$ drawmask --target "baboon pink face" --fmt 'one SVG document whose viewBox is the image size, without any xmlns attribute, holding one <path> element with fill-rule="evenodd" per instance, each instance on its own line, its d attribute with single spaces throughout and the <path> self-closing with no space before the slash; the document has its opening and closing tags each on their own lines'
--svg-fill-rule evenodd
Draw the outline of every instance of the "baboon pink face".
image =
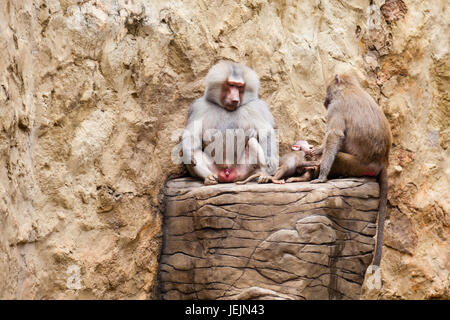
<svg viewBox="0 0 450 320">
<path fill-rule="evenodd" d="M 229 79 L 224 82 L 222 86 L 221 95 L 221 102 L 224 107 L 229 111 L 233 111 L 237 109 L 241 104 L 243 96 L 245 89 L 245 82 L 241 81 L 234 81 Z"/>
<path fill-rule="evenodd" d="M 313 151 L 314 147 L 304 140 L 299 140 L 294 143 L 291 148 L 293 151 L 297 151 L 301 150 L 305 152 L 306 153 L 310 153 Z"/>
</svg>

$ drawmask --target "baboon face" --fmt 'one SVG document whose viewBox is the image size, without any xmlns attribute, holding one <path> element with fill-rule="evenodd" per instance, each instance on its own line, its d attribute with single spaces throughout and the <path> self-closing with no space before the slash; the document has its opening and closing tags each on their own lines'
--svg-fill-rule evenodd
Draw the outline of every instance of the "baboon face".
<svg viewBox="0 0 450 320">
<path fill-rule="evenodd" d="M 221 61 L 212 67 L 205 78 L 206 86 L 205 99 L 223 108 L 228 111 L 232 112 L 251 101 L 257 100 L 258 98 L 259 80 L 257 74 L 251 69 L 238 63 L 233 62 Z"/>
<path fill-rule="evenodd" d="M 314 147 L 304 140 L 297 140 L 291 147 L 291 148 L 293 151 L 297 151 L 301 150 L 307 153 L 313 152 L 312 151 Z"/>
<path fill-rule="evenodd" d="M 221 102 L 225 109 L 229 111 L 233 111 L 237 109 L 241 104 L 241 103 L 245 89 L 245 82 L 241 81 L 233 81 L 228 79 L 222 84 L 221 97 Z"/>
</svg>

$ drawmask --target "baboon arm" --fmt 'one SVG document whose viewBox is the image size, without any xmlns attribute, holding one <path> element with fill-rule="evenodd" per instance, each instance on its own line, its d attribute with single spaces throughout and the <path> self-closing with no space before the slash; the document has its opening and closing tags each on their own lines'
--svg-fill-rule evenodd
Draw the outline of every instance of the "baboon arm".
<svg viewBox="0 0 450 320">
<path fill-rule="evenodd" d="M 250 165 L 254 165 L 256 164 L 259 168 L 262 174 L 268 174 L 269 170 L 268 169 L 268 164 L 263 149 L 255 137 L 250 138 L 246 147 L 246 152 L 243 153 L 238 161 L 238 164 Z"/>
<path fill-rule="evenodd" d="M 212 159 L 207 155 L 200 150 L 193 151 L 193 164 L 188 164 L 186 165 L 188 169 L 191 174 L 200 178 L 204 179 L 213 174 L 217 175 L 218 171 Z"/>
<path fill-rule="evenodd" d="M 245 184 L 255 179 L 255 178 L 259 178 L 261 175 L 261 173 L 257 172 L 259 173 L 256 173 L 252 175 L 251 175 L 246 179 L 241 181 L 237 181 L 234 183 L 239 184 Z"/>
<path fill-rule="evenodd" d="M 344 131 L 338 128 L 327 132 L 326 136 L 325 145 L 320 166 L 320 172 L 319 176 L 318 181 L 326 181 L 329 174 L 334 161 L 336 155 L 341 148 L 342 144 L 344 140 Z"/>
<path fill-rule="evenodd" d="M 324 146 L 324 144 L 322 144 L 322 145 L 316 148 L 314 148 L 313 155 L 315 155 L 319 156 L 323 154 Z"/>
<path fill-rule="evenodd" d="M 345 120 L 338 112 L 335 108 L 334 112 L 330 110 L 327 116 L 327 123 L 326 134 L 324 144 L 324 148 L 320 168 L 320 173 L 318 178 L 316 182 L 321 182 L 326 181 L 337 153 L 340 150 L 345 137 Z"/>
<path fill-rule="evenodd" d="M 278 148 L 276 140 L 275 133 L 272 129 L 270 133 L 267 137 L 267 148 L 266 152 L 267 156 L 266 162 L 267 160 L 267 166 L 268 172 L 269 174 L 273 174 L 277 168 L 279 164 L 278 153 Z"/>
<path fill-rule="evenodd" d="M 189 112 L 188 123 L 182 137 L 183 160 L 187 168 L 191 175 L 204 179 L 212 175 L 217 175 L 218 171 L 213 159 L 202 151 L 202 129 L 200 122 L 196 121 L 195 113 L 198 111 L 200 105 L 197 102 L 191 105 Z"/>
<path fill-rule="evenodd" d="M 269 170 L 267 160 L 265 156 L 263 148 L 255 137 L 251 137 L 248 142 L 244 152 L 243 152 L 238 160 L 238 170 L 242 172 L 239 175 L 239 181 L 235 182 L 238 184 L 244 184 L 258 177 L 258 183 L 264 183 L 270 181 Z M 255 173 L 251 175 L 251 173 Z"/>
<path fill-rule="evenodd" d="M 297 163 L 297 168 L 313 167 L 318 166 L 319 166 L 321 162 L 319 161 L 304 161 L 302 162 L 298 164 Z"/>
</svg>

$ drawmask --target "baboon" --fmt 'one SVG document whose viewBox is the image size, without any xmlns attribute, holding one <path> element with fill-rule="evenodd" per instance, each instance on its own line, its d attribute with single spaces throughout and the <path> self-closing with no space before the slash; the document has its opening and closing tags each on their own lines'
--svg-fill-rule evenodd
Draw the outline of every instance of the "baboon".
<svg viewBox="0 0 450 320">
<path fill-rule="evenodd" d="M 317 176 L 318 167 L 320 163 L 312 153 L 314 148 L 306 140 L 297 140 L 291 147 L 292 151 L 281 157 L 279 167 L 273 176 L 267 177 L 267 182 L 270 181 L 277 184 L 284 184 L 284 183 L 309 181 L 313 178 Z M 244 184 L 258 177 L 261 174 L 257 173 L 248 177 L 246 180 L 237 182 L 237 184 Z M 283 178 L 289 178 L 285 181 Z"/>
<path fill-rule="evenodd" d="M 311 182 L 318 183 L 327 181 L 327 176 L 370 176 L 377 177 L 380 185 L 380 191 L 376 247 L 373 265 L 379 266 L 382 253 L 383 233 L 388 191 L 387 169 L 389 162 L 389 154 L 392 141 L 390 126 L 382 110 L 370 95 L 362 89 L 357 79 L 350 75 L 336 75 L 327 88 L 326 98 L 324 104 L 327 111 L 325 139 L 321 147 L 312 152 L 317 155 L 322 155 L 319 177 Z"/>
<path fill-rule="evenodd" d="M 182 141 L 184 158 L 189 160 L 185 162 L 190 174 L 203 180 L 205 185 L 216 184 L 220 182 L 233 182 L 246 179 L 250 174 L 257 172 L 261 174 L 258 182 L 264 182 L 275 169 L 277 160 L 276 156 L 273 117 L 266 103 L 258 98 L 259 80 L 257 74 L 251 69 L 241 64 L 227 61 L 221 61 L 210 69 L 206 77 L 206 89 L 204 95 L 192 103 L 189 110 L 186 128 Z M 214 135 L 215 148 L 211 153 L 206 144 Z"/>
</svg>

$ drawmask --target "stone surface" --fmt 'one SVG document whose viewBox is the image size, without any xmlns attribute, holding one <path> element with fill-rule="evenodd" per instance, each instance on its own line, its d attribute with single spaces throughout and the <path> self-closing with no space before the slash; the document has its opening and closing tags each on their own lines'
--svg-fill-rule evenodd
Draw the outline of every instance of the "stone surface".
<svg viewBox="0 0 450 320">
<path fill-rule="evenodd" d="M 84 0 L 0 0 L 0 219 L 0 298 L 106 298 L 153 298 L 161 241 L 161 219 L 160 194 L 167 177 L 185 174 L 184 168 L 170 161 L 171 150 L 177 143 L 175 131 L 184 127 L 188 105 L 203 93 L 203 77 L 215 62 L 223 58 L 234 59 L 254 68 L 261 78 L 260 96 L 270 104 L 280 135 L 280 154 L 286 153 L 293 141 L 303 137 L 316 144 L 321 142 L 325 123 L 323 103 L 326 83 L 336 72 L 351 69 L 361 77 L 363 85 L 382 107 L 391 125 L 394 137 L 389 174 L 390 188 L 388 213 L 397 212 L 388 225 L 382 265 L 383 288 L 364 298 L 401 299 L 450 298 L 449 263 L 450 200 L 448 190 L 450 171 L 450 116 L 449 112 L 450 68 L 448 33 L 450 14 L 447 1 L 395 0 L 307 0 L 303 1 L 237 0 L 212 1 Z M 77 274 L 81 277 L 79 286 L 67 286 Z"/>
<path fill-rule="evenodd" d="M 160 294 L 162 299 L 358 299 L 365 272 L 373 257 L 375 226 L 377 216 L 379 187 L 375 180 L 347 179 L 333 180 L 325 184 L 295 183 L 282 185 L 270 184 L 263 185 L 254 183 L 246 185 L 225 184 L 205 187 L 199 182 L 190 178 L 182 178 L 169 181 L 165 190 L 164 239 L 160 267 Z"/>
</svg>

